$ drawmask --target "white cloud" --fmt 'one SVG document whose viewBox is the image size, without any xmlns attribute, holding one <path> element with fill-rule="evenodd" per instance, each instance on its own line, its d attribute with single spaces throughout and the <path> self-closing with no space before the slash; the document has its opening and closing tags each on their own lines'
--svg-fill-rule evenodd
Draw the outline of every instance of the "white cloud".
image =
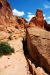
<svg viewBox="0 0 50 75">
<path fill-rule="evenodd" d="M 13 15 L 18 16 L 23 16 L 25 13 L 22 11 L 18 11 L 17 9 L 13 9 L 13 11 L 12 9 Z"/>
<path fill-rule="evenodd" d="M 28 18 L 25 19 L 29 22 L 31 20 Z"/>
<path fill-rule="evenodd" d="M 45 20 L 48 18 L 44 17 Z"/>
<path fill-rule="evenodd" d="M 46 16 L 47 15 L 43 14 L 45 20 L 46 20 Z"/>
<path fill-rule="evenodd" d="M 31 15 L 33 13 L 29 12 L 28 11 L 28 15 Z"/>
<path fill-rule="evenodd" d="M 46 17 L 45 15 L 44 18 L 47 22 L 49 25 L 50 23 L 50 16 Z"/>
<path fill-rule="evenodd" d="M 48 24 L 50 24 L 50 21 L 47 21 Z"/>
<path fill-rule="evenodd" d="M 43 14 L 44 17 L 47 15 Z"/>
<path fill-rule="evenodd" d="M 46 17 L 47 16 L 43 17 L 47 20 L 50 20 L 50 16 Z"/>
<path fill-rule="evenodd" d="M 47 18 L 50 19 L 50 16 Z"/>
<path fill-rule="evenodd" d="M 26 20 L 29 22 L 31 19 L 31 18 L 35 16 L 36 15 L 32 15 L 30 14 L 28 15 Z"/>
<path fill-rule="evenodd" d="M 50 6 L 46 4 L 44 6 L 46 9 L 50 8 Z"/>
<path fill-rule="evenodd" d="M 36 15 L 29 15 L 26 17 L 31 18 L 35 16 Z"/>
</svg>

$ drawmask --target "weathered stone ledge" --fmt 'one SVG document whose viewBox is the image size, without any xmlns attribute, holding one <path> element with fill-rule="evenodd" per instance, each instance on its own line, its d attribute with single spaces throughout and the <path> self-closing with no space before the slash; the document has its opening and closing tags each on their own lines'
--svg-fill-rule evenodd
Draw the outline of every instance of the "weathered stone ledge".
<svg viewBox="0 0 50 75">
<path fill-rule="evenodd" d="M 32 59 L 36 61 L 37 64 L 38 62 L 38 65 L 43 67 L 43 68 L 47 70 L 48 73 L 50 73 L 50 32 L 47 31 L 36 27 L 34 28 L 28 28 L 27 31 L 27 47 L 28 45 L 29 54 L 30 54 Z"/>
</svg>

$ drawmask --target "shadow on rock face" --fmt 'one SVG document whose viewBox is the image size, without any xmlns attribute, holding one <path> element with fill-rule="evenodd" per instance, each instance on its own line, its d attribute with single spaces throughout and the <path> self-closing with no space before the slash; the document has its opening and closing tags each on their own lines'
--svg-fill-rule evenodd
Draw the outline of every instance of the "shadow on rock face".
<svg viewBox="0 0 50 75">
<path fill-rule="evenodd" d="M 46 24 L 48 25 L 45 25 L 45 29 L 48 31 L 50 31 L 50 24 Z"/>
<path fill-rule="evenodd" d="M 2 9 L 2 3 L 0 3 L 0 9 Z"/>
</svg>

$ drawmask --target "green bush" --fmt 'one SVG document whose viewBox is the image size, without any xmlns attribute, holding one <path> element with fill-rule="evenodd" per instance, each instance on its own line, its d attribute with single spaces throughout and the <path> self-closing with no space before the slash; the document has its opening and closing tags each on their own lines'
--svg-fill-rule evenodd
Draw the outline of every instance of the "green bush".
<svg viewBox="0 0 50 75">
<path fill-rule="evenodd" d="M 10 47 L 10 45 L 6 42 L 1 42 L 0 45 L 0 56 L 5 55 L 12 55 L 10 54 L 14 53 L 14 49 Z"/>
</svg>

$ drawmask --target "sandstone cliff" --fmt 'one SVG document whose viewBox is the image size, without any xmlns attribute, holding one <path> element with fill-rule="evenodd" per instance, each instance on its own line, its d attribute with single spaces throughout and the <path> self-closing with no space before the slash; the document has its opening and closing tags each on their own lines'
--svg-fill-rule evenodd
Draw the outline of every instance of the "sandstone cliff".
<svg viewBox="0 0 50 75">
<path fill-rule="evenodd" d="M 18 26 L 18 23 L 16 21 L 16 17 L 14 16 L 13 15 L 10 4 L 9 4 L 7 0 L 1 0 L 0 3 L 0 25 L 1 27 L 10 26 Z"/>
<path fill-rule="evenodd" d="M 46 71 L 47 69 L 47 71 L 50 75 L 50 32 L 47 31 L 39 28 L 37 27 L 33 27 L 35 28 L 28 28 L 27 31 L 27 44 L 29 53 L 31 58 L 40 66 L 42 66 Z"/>
</svg>

